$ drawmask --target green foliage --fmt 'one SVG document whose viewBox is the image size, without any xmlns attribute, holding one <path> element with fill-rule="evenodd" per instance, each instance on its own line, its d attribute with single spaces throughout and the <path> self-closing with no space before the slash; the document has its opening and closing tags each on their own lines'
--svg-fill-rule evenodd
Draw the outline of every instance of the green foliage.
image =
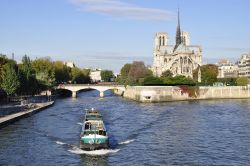
<svg viewBox="0 0 250 166">
<path fill-rule="evenodd" d="M 218 68 L 216 65 L 212 64 L 206 64 L 208 65 L 204 65 L 200 67 L 201 73 L 201 81 L 203 81 L 199 84 L 204 85 L 211 85 L 212 87 L 213 83 L 217 82 Z M 196 81 L 198 78 L 198 67 L 195 71 L 194 69 L 193 76 L 193 77 Z"/>
<path fill-rule="evenodd" d="M 3 76 L 2 77 L 3 79 L 1 83 L 1 88 L 8 94 L 6 95 L 10 95 L 14 94 L 20 85 L 20 82 L 19 82 L 17 74 L 15 68 L 16 68 L 15 64 L 11 63 L 6 63 L 3 67 L 3 74 L 2 72 Z"/>
<path fill-rule="evenodd" d="M 143 80 L 141 84 L 142 85 L 163 85 L 163 81 L 158 77 L 152 76 L 146 76 Z"/>
<path fill-rule="evenodd" d="M 132 65 L 133 64 L 125 64 L 122 68 L 120 73 L 121 77 L 126 78 L 128 77 L 129 72 Z"/>
<path fill-rule="evenodd" d="M 190 86 L 196 85 L 196 83 L 193 79 L 185 77 L 186 76 L 177 75 L 179 76 L 171 77 L 162 77 L 163 83 L 166 85 L 192 85 Z"/>
<path fill-rule="evenodd" d="M 54 75 L 49 74 L 48 71 L 41 71 L 37 73 L 36 74 L 36 78 L 41 86 L 46 89 L 47 88 L 45 87 L 50 88 L 54 85 L 55 81 L 55 77 L 53 72 L 52 74 Z"/>
<path fill-rule="evenodd" d="M 89 76 L 90 74 L 90 69 L 81 69 L 83 73 L 85 76 Z"/>
<path fill-rule="evenodd" d="M 37 92 L 38 88 L 38 83 L 35 76 L 35 72 L 32 67 L 32 64 L 30 59 L 26 54 L 22 59 L 22 64 L 18 67 L 19 69 L 18 74 L 20 83 L 20 87 L 18 91 L 19 91 L 20 94 L 35 94 Z"/>
<path fill-rule="evenodd" d="M 217 81 L 222 83 L 227 86 L 236 86 L 237 85 L 236 80 L 236 78 L 218 78 Z"/>
<path fill-rule="evenodd" d="M 78 84 L 88 83 L 90 82 L 90 78 L 88 74 L 87 76 L 88 72 L 87 70 L 83 70 L 79 68 L 75 68 L 77 67 L 71 69 L 72 82 Z"/>
<path fill-rule="evenodd" d="M 132 64 L 126 64 L 121 68 L 120 75 L 119 74 L 117 78 L 116 77 L 116 82 L 118 82 L 120 84 L 126 85 L 130 85 L 132 84 L 128 77 L 129 72 Z"/>
<path fill-rule="evenodd" d="M 173 75 L 171 71 L 169 70 L 167 70 L 163 72 L 161 76 L 162 77 L 172 77 Z"/>
<path fill-rule="evenodd" d="M 124 77 L 120 75 L 120 76 L 117 77 L 115 81 L 122 85 L 131 85 L 132 84 L 128 78 L 129 77 Z"/>
<path fill-rule="evenodd" d="M 249 82 L 247 77 L 240 77 L 236 79 L 237 86 L 244 86 L 248 85 Z"/>
<path fill-rule="evenodd" d="M 71 77 L 70 75 L 71 71 L 71 68 L 67 67 L 62 61 L 57 61 L 53 63 L 55 72 L 55 78 L 57 83 L 62 83 L 70 81 Z"/>
<path fill-rule="evenodd" d="M 89 83 L 90 81 L 89 74 L 90 70 L 88 69 L 70 68 L 65 65 L 62 61 L 58 61 L 54 62 L 49 59 L 51 58 L 41 58 L 31 61 L 27 55 L 23 56 L 22 60 L 22 64 L 16 65 L 16 62 L 12 60 L 7 58 L 7 56 L 0 54 L 0 89 L 2 89 L 9 95 L 16 93 L 19 94 L 32 95 L 37 93 L 42 90 L 46 90 L 50 89 L 58 83 L 70 82 L 79 83 Z"/>
<path fill-rule="evenodd" d="M 38 80 L 39 84 L 40 84 L 48 88 L 51 88 L 55 83 L 55 72 L 53 62 L 49 59 L 51 58 L 39 58 L 41 59 L 37 59 L 32 62 L 32 66 L 35 71 L 36 75 L 36 79 Z"/>
<path fill-rule="evenodd" d="M 15 64 L 16 62 L 12 60 L 8 59 L 6 55 L 0 54 L 0 85 L 3 79 L 3 77 L 4 69 L 3 69 L 5 64 L 10 63 Z"/>
<path fill-rule="evenodd" d="M 106 82 L 112 81 L 110 80 L 115 77 L 114 76 L 114 75 L 112 71 L 108 70 L 104 70 L 102 71 L 101 72 L 101 79 Z"/>
<path fill-rule="evenodd" d="M 152 74 L 152 73 L 149 69 L 148 70 L 144 64 L 145 63 L 140 61 L 136 61 L 132 63 L 134 64 L 125 64 L 122 68 L 119 75 L 116 80 L 119 84 L 130 85 L 136 85 L 141 84 L 143 83 L 143 79 L 147 76 L 151 76 Z"/>
</svg>

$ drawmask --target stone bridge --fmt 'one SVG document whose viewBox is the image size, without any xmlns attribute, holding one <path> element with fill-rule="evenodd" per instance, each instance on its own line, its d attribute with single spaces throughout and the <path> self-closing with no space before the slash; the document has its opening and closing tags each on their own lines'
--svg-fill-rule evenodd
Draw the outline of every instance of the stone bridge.
<svg viewBox="0 0 250 166">
<path fill-rule="evenodd" d="M 125 91 L 125 89 L 126 89 L 124 85 L 115 85 L 111 84 L 106 85 L 102 84 L 61 84 L 55 89 L 64 89 L 68 90 L 72 92 L 72 97 L 75 98 L 77 97 L 77 92 L 81 90 L 87 89 L 91 89 L 98 90 L 100 93 L 100 97 L 104 97 L 104 92 L 107 90 L 113 90 L 111 89 Z"/>
</svg>

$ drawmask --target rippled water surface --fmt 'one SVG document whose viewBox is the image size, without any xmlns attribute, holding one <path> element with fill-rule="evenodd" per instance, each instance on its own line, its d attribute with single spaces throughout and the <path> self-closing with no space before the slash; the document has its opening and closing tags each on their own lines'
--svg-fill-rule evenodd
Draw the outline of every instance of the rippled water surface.
<svg viewBox="0 0 250 166">
<path fill-rule="evenodd" d="M 65 98 L 67 99 L 58 99 L 54 106 L 43 111 L 31 117 L 19 121 L 7 127 L 0 130 L 0 165 L 79 165 L 92 166 L 112 165 L 116 166 L 123 165 L 249 165 L 250 161 L 250 105 L 249 100 L 223 100 L 188 102 L 172 102 L 166 103 L 144 104 L 126 100 L 120 97 L 114 96 L 111 92 L 107 92 L 105 99 L 98 99 L 98 91 L 89 91 L 87 92 L 82 92 L 77 99 Z M 93 107 L 100 109 L 107 129 L 110 137 L 110 149 L 106 150 L 90 151 L 83 151 L 79 149 L 79 137 L 85 109 Z"/>
</svg>

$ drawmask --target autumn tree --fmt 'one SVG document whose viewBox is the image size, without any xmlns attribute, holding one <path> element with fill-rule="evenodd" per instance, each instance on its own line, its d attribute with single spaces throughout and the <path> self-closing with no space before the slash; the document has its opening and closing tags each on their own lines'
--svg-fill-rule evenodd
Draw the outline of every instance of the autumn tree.
<svg viewBox="0 0 250 166">
<path fill-rule="evenodd" d="M 247 77 L 240 77 L 236 79 L 237 86 L 246 86 L 249 82 Z"/>
<path fill-rule="evenodd" d="M 142 79 L 147 76 L 152 75 L 152 72 L 147 68 L 146 67 L 144 63 L 145 62 L 138 61 L 134 61 L 133 64 L 132 64 L 129 72 L 128 75 L 129 80 L 133 83 L 131 84 L 135 84 L 139 83 L 139 80 Z"/>
</svg>

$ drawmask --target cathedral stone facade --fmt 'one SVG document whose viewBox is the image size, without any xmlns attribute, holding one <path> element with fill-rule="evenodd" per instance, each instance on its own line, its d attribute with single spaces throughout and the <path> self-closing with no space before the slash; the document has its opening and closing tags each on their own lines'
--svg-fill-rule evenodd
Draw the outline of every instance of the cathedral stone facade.
<svg viewBox="0 0 250 166">
<path fill-rule="evenodd" d="M 174 45 L 169 45 L 168 42 L 168 34 L 164 32 L 160 32 L 156 33 L 155 39 L 154 54 L 154 60 L 152 68 L 153 72 L 155 76 L 161 76 L 163 72 L 169 70 L 172 72 L 173 76 L 180 75 L 184 75 L 184 76 L 193 78 L 193 70 L 194 70 L 202 65 L 202 50 L 200 46 L 194 45 L 190 45 L 189 33 L 185 32 L 181 32 L 180 26 L 179 11 L 178 13 L 178 22 L 176 34 L 176 44 Z M 200 76 L 200 70 L 198 73 L 199 73 Z"/>
</svg>

